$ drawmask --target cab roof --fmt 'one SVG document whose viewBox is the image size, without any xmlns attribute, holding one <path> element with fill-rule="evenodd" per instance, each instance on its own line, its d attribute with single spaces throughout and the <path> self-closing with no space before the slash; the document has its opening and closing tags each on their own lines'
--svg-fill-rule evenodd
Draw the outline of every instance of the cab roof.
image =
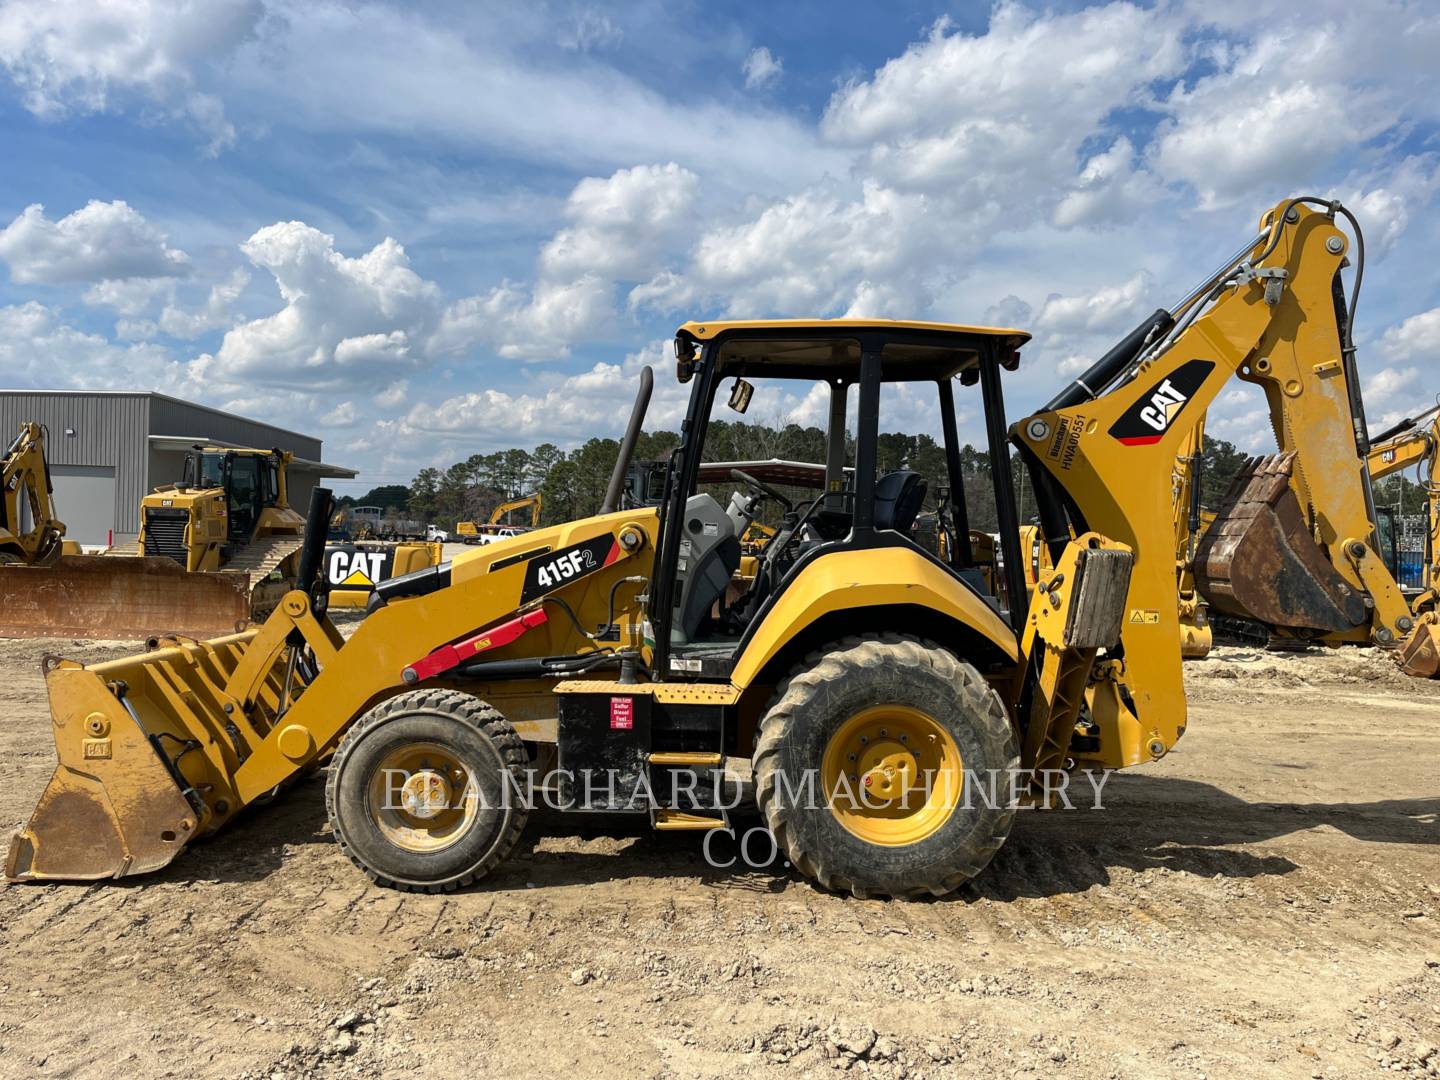
<svg viewBox="0 0 1440 1080">
<path fill-rule="evenodd" d="M 677 331 L 677 338 L 720 344 L 717 363 L 721 374 L 748 374 L 785 378 L 854 378 L 858 376 L 861 337 L 879 337 L 883 342 L 882 361 L 885 381 L 914 381 L 950 378 L 977 365 L 982 349 L 992 348 L 1010 355 L 1031 339 L 1025 330 L 930 322 L 859 319 L 763 320 L 686 322 Z"/>
</svg>

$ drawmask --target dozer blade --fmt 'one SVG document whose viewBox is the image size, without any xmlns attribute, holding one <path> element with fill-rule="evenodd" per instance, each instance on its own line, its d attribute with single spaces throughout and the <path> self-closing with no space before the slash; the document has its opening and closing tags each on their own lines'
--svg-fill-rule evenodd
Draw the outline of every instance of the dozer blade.
<svg viewBox="0 0 1440 1080">
<path fill-rule="evenodd" d="M 1347 631 L 1366 622 L 1367 614 L 1363 596 L 1344 581 L 1314 540 L 1290 482 L 1294 453 L 1251 459 L 1235 478 L 1212 524 L 1202 536 L 1197 549 L 1194 568 L 1196 584 L 1210 605 L 1222 613 L 1254 620 L 1273 627 L 1314 632 Z"/>
<path fill-rule="evenodd" d="M 104 679 L 73 662 L 47 660 L 47 679 L 58 765 L 27 826 L 12 838 L 5 866 L 7 878 L 26 880 L 97 880 L 156 870 L 168 864 L 197 829 L 197 816 L 166 761 L 159 756 L 154 743 Z"/>
<path fill-rule="evenodd" d="M 154 634 L 171 633 L 203 638 L 236 632 L 249 619 L 251 606 L 249 579 L 244 573 L 188 573 L 172 559 L 154 556 L 66 555 L 50 567 L 0 566 L 0 637 L 62 637 L 143 638 Z"/>
</svg>

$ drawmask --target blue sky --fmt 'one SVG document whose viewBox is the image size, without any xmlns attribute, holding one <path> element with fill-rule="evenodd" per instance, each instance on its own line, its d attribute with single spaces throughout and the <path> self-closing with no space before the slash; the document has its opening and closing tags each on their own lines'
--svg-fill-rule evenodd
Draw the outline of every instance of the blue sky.
<svg viewBox="0 0 1440 1080">
<path fill-rule="evenodd" d="M 1434 4 L 1237 2 L 1144 5 L 792 4 L 445 4 L 0 0 L 0 384 L 155 388 L 324 436 L 327 458 L 362 469 L 361 485 L 408 480 L 417 468 L 500 447 L 616 434 L 640 363 L 661 361 L 673 327 L 688 317 L 856 315 L 1016 323 L 1036 332 L 1008 398 L 1014 415 L 1035 404 L 1151 310 L 1176 298 L 1245 236 L 1262 210 L 1291 193 L 1339 195 L 1361 215 L 1371 252 L 1357 335 L 1373 427 L 1439 392 L 1440 282 L 1434 271 L 1440 11 Z M 1264 450 L 1264 401 L 1239 385 L 1214 410 L 1212 431 Z M 652 425 L 674 424 L 683 398 L 662 367 Z M 766 416 L 817 420 L 813 401 L 768 402 Z M 931 423 L 920 405 L 901 402 L 896 426 Z"/>
</svg>

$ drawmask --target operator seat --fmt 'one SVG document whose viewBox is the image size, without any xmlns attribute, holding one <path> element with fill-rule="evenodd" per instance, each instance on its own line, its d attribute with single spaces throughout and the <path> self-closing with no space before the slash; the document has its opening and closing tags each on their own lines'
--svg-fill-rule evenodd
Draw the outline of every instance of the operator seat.
<svg viewBox="0 0 1440 1080">
<path fill-rule="evenodd" d="M 899 531 L 907 536 L 923 504 L 928 484 L 920 474 L 907 470 L 898 470 L 887 474 L 878 480 L 875 487 L 873 519 L 875 528 Z"/>
<path fill-rule="evenodd" d="M 696 642 L 710 618 L 714 604 L 721 599 L 740 563 L 741 552 L 734 522 L 711 495 L 702 493 L 690 497 L 685 504 L 679 554 L 675 577 L 671 638 L 673 644 L 682 645 Z"/>
</svg>

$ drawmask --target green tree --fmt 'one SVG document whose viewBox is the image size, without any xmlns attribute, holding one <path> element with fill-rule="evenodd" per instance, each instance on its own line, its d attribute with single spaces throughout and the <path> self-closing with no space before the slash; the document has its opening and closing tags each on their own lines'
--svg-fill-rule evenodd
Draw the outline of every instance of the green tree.
<svg viewBox="0 0 1440 1080">
<path fill-rule="evenodd" d="M 407 508 L 411 515 L 427 522 L 434 521 L 438 508 L 437 502 L 441 477 L 438 470 L 432 467 L 427 467 L 419 472 L 410 486 Z"/>
</svg>

